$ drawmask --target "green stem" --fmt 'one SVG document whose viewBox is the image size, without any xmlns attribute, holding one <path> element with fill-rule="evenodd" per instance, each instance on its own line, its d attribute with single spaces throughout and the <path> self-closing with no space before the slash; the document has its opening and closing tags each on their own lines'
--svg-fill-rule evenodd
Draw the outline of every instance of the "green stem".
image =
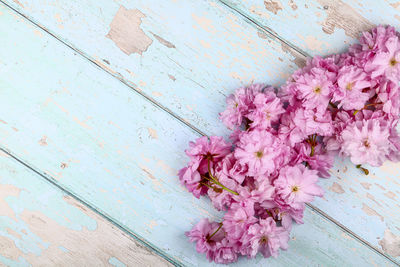
<svg viewBox="0 0 400 267">
<path fill-rule="evenodd" d="M 220 225 L 214 233 L 213 231 L 213 235 L 212 233 L 210 236 L 208 236 L 206 240 L 208 241 L 222 228 L 223 224 L 221 222 Z"/>
<path fill-rule="evenodd" d="M 367 175 L 369 174 L 369 170 L 361 166 L 361 164 L 357 164 L 359 165 L 355 165 L 357 166 L 355 167 L 360 169 L 365 173 L 363 174 Z"/>
<path fill-rule="evenodd" d="M 235 195 L 239 195 L 238 193 L 228 188 L 219 182 L 217 178 L 212 175 L 211 170 L 210 163 L 210 159 L 208 159 L 208 173 L 210 177 L 210 179 L 204 176 L 201 176 L 209 180 L 210 181 L 211 181 L 218 185 L 223 189 Z"/>
<path fill-rule="evenodd" d="M 201 176 L 211 182 L 215 183 L 214 184 L 218 185 L 223 189 L 235 195 L 239 195 L 238 193 L 228 188 L 222 184 L 217 180 L 216 179 L 216 178 L 211 175 L 209 176 L 212 178 L 205 177 L 207 176 Z"/>
<path fill-rule="evenodd" d="M 315 150 L 315 146 L 313 145 L 311 145 L 311 151 L 310 155 L 311 157 L 314 156 Z"/>
</svg>

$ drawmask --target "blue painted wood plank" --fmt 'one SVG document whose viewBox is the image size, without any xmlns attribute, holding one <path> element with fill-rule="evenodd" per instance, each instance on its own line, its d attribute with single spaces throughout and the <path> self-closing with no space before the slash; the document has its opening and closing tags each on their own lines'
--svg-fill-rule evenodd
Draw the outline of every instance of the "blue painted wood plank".
<svg viewBox="0 0 400 267">
<path fill-rule="evenodd" d="M 0 52 L 1 71 L 0 146 L 10 151 L 62 187 L 78 196 L 107 216 L 114 218 L 117 222 L 167 253 L 176 260 L 188 265 L 206 265 L 205 256 L 195 253 L 194 246 L 189 244 L 183 233 L 203 216 L 218 220 L 222 217 L 212 209 L 209 201 L 203 198 L 199 200 L 193 198 L 177 182 L 176 171 L 187 161 L 182 152 L 188 141 L 197 138 L 197 134 L 168 114 L 143 98 L 100 69 L 61 44 L 56 40 L 3 6 L 0 6 L 0 30 L 6 38 L 2 37 L 3 48 Z M 306 225 L 295 226 L 290 244 L 291 249 L 275 260 L 258 258 L 251 261 L 241 260 L 237 266 L 256 266 L 268 264 L 273 266 L 364 265 L 377 264 L 381 266 L 392 266 L 391 262 L 364 245 L 312 210 L 307 209 L 305 216 Z"/>
<path fill-rule="evenodd" d="M 3 152 L 0 152 L 0 265 L 12 266 L 110 266 L 115 263 L 127 266 L 173 266 L 165 260 L 146 249 L 130 236 L 70 196 L 64 193 L 35 173 Z"/>
<path fill-rule="evenodd" d="M 225 95 L 241 84 L 256 81 L 266 81 L 275 84 L 281 83 L 294 68 L 293 62 L 298 63 L 305 59 L 284 44 L 272 39 L 234 14 L 229 12 L 228 8 L 215 1 L 156 2 L 142 1 L 122 1 L 114 2 L 85 0 L 78 3 L 59 0 L 53 6 L 42 0 L 26 1 L 20 0 L 18 4 L 8 0 L 8 3 L 60 37 L 64 41 L 79 49 L 105 69 L 158 101 L 196 127 L 209 134 L 226 134 L 216 114 L 224 108 Z M 400 165 L 387 165 L 379 169 L 371 169 L 372 176 L 364 177 L 350 163 L 337 162 L 333 179 L 321 181 L 327 192 L 323 200 L 318 200 L 315 204 L 318 208 L 378 248 L 387 250 L 385 244 L 391 243 L 385 239 L 385 233 L 389 232 L 400 238 L 400 230 L 397 225 L 400 220 L 399 191 L 399 175 L 396 171 Z M 278 4 L 276 12 L 265 9 L 265 4 L 260 0 L 262 11 L 254 1 L 230 2 L 245 7 L 260 18 L 265 17 L 263 22 L 276 25 L 278 34 L 300 40 L 299 34 L 310 27 L 310 33 L 323 27 L 314 20 L 322 19 L 323 13 L 312 15 L 317 4 L 313 2 L 290 1 L 280 10 Z M 133 19 L 138 35 L 145 41 L 131 47 L 117 38 L 115 33 L 109 35 L 112 28 L 117 30 L 118 18 L 131 16 L 140 17 L 141 21 Z M 358 23 L 347 22 L 345 29 L 353 35 L 358 31 L 365 28 L 361 22 L 365 21 L 349 11 L 343 2 L 327 1 L 328 10 L 335 10 L 336 17 L 347 16 Z M 351 38 L 340 34 L 342 30 L 336 28 L 330 40 L 333 51 L 341 50 Z M 315 45 L 319 54 L 328 52 L 323 45 Z M 130 44 L 137 44 L 131 37 L 126 37 Z M 288 18 L 293 9 L 297 10 L 292 19 Z M 312 48 L 313 37 L 307 38 L 308 42 Z M 310 26 L 304 27 L 302 21 L 307 21 Z M 398 253 L 390 253 L 392 257 L 398 257 Z M 137 51 L 127 56 L 130 50 Z M 354 24 L 357 28 L 348 28 Z M 184 14 L 176 17 L 175 13 Z"/>
<path fill-rule="evenodd" d="M 242 1 L 240 0 L 220 0 L 220 1 L 237 10 L 249 18 L 252 19 L 284 40 L 293 45 L 299 48 L 310 55 L 325 55 L 345 50 L 348 45 L 355 42 L 362 31 L 371 29 L 374 25 L 385 24 L 389 24 L 398 27 L 400 26 L 400 17 L 399 13 L 400 7 L 399 2 L 395 0 L 378 1 L 370 0 L 315 0 L 311 1 L 295 0 L 267 0 L 263 1 L 251 0 Z"/>
</svg>

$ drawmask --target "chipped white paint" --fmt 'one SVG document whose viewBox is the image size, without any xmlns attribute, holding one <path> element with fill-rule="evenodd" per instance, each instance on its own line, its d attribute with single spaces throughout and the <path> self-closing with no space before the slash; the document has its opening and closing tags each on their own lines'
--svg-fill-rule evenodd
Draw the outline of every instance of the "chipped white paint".
<svg viewBox="0 0 400 267">
<path fill-rule="evenodd" d="M 392 233 L 388 228 L 387 230 L 386 228 L 383 239 L 378 243 L 382 246 L 382 249 L 390 255 L 394 257 L 400 256 L 400 236 L 397 236 Z"/>
<path fill-rule="evenodd" d="M 142 20 L 145 16 L 141 11 L 136 9 L 130 10 L 127 9 L 123 6 L 121 6 L 110 25 L 110 30 L 106 37 L 111 39 L 122 51 L 128 55 L 135 53 L 142 55 L 152 43 L 152 39 L 147 36 L 140 27 Z"/>
<path fill-rule="evenodd" d="M 203 213 L 209 216 L 218 216 L 208 210 L 209 203 L 195 200 L 187 204 L 188 194 L 177 188 L 176 173 L 167 172 L 157 164 L 163 159 L 170 169 L 177 169 L 184 163 L 182 152 L 188 141 L 198 136 L 120 85 L 88 67 L 87 62 L 81 62 L 73 56 L 50 41 L 51 37 L 33 31 L 33 37 L 20 27 L 13 36 L 24 44 L 29 37 L 32 56 L 21 45 L 7 44 L 19 58 L 8 58 L 9 62 L 17 61 L 24 69 L 35 70 L 38 66 L 50 73 L 47 81 L 40 80 L 41 74 L 31 76 L 39 79 L 30 81 L 28 89 L 36 86 L 42 89 L 28 101 L 13 95 L 26 85 L 18 80 L 11 67 L 6 67 L 10 76 L 3 84 L 7 91 L 7 98 L 19 103 L 21 107 L 3 108 L 4 112 L 15 109 L 33 124 L 27 125 L 15 118 L 3 117 L 9 124 L 1 125 L 1 140 L 7 140 L 5 145 L 29 163 L 45 170 L 65 187 L 99 207 L 129 229 L 133 230 L 185 263 L 196 263 L 205 260 L 199 256 L 187 256 L 194 252 L 183 237 L 170 234 L 182 233 Z M 216 106 L 222 107 L 225 95 L 238 85 L 259 80 L 280 84 L 294 68 L 294 64 L 301 66 L 304 58 L 289 47 L 274 40 L 268 35 L 255 29 L 213 1 L 158 2 L 156 6 L 139 1 L 129 2 L 82 1 L 82 6 L 91 6 L 83 15 L 68 19 L 67 13 L 83 14 L 67 1 L 43 8 L 40 0 L 29 1 L 29 9 L 14 6 L 57 34 L 83 51 L 102 68 L 150 96 L 207 133 L 222 133 L 221 125 L 216 118 Z M 381 195 L 391 195 L 386 188 L 392 189 L 390 181 L 379 181 L 371 176 L 366 183 L 371 184 L 371 190 L 360 186 L 359 181 L 349 181 L 344 178 L 323 181 L 324 188 L 333 188 L 324 199 L 317 201 L 317 206 L 355 231 L 363 228 L 352 227 L 360 222 L 345 219 L 351 215 L 366 221 L 365 225 L 370 232 L 360 232 L 363 238 L 376 241 L 376 233 L 383 237 L 383 224 L 393 225 L 397 220 L 393 202 L 389 202 L 387 207 L 376 207 L 381 201 L 380 195 L 363 191 L 383 190 Z M 323 239 L 329 230 L 334 238 L 324 240 L 335 248 L 330 255 L 337 255 L 331 263 L 346 265 L 346 253 L 358 245 L 352 240 L 337 238 L 338 232 L 334 225 L 321 222 L 325 228 L 316 229 L 317 214 L 309 213 L 308 228 L 299 228 L 306 236 L 297 232 L 290 251 L 280 258 L 280 263 L 294 264 L 293 259 L 305 263 L 326 263 L 330 260 L 324 257 L 327 247 L 321 249 L 310 259 L 306 258 L 310 248 Z M 150 43 L 144 36 L 145 44 L 137 46 L 137 40 L 130 42 L 135 48 L 119 43 L 106 37 L 116 16 L 124 6 L 126 11 L 140 10 L 128 24 L 133 21 L 139 35 L 153 36 L 157 41 Z M 328 45 L 306 33 L 301 35 L 316 49 L 322 50 Z M 69 83 L 70 93 L 46 88 L 42 84 Z M 369 250 L 361 246 L 358 262 L 370 262 L 363 256 L 370 255 Z M 44 49 L 41 59 L 51 54 L 47 62 L 37 62 L 34 57 Z M 180 208 L 168 206 L 169 200 L 178 196 Z M 293 11 L 308 7 L 296 1 L 296 9 L 292 0 L 289 7 Z M 74 159 L 81 163 L 62 168 L 66 159 Z M 163 18 L 177 10 L 188 16 Z M 278 8 L 272 16 L 278 20 L 285 10 Z M 182 30 L 195 33 L 189 40 L 182 35 Z M 44 136 L 48 136 L 45 147 L 36 141 Z M 115 23 L 116 32 L 126 31 L 120 23 Z M 377 216 L 370 216 L 371 209 L 382 215 L 384 222 Z M 146 204 L 146 209 L 135 202 L 138 198 Z M 157 139 L 150 134 L 149 128 L 157 131 Z M 60 75 L 51 69 L 58 65 Z M 185 219 L 176 222 L 177 213 Z M 105 102 L 111 108 L 103 112 Z M 33 123 L 43 126 L 39 131 Z M 356 176 L 354 170 L 345 174 Z M 356 210 L 349 209 L 347 205 L 354 205 Z M 337 187 L 332 182 L 339 184 L 344 193 Z M 65 21 L 60 29 L 60 18 Z M 29 142 L 32 135 L 36 143 Z M 158 225 L 150 224 L 153 219 Z M 38 109 L 41 103 L 48 103 Z"/>
<path fill-rule="evenodd" d="M 113 264 L 119 266 L 172 266 L 167 261 L 158 256 L 97 214 L 73 198 L 62 193 L 55 187 L 46 182 L 42 178 L 13 159 L 3 155 L 0 159 L 0 263 L 12 266 L 106 266 Z"/>
</svg>

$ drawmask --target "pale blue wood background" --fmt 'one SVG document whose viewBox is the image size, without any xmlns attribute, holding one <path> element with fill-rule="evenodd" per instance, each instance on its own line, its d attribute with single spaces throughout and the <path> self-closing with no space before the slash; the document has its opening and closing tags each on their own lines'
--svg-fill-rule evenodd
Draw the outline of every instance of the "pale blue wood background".
<svg viewBox="0 0 400 267">
<path fill-rule="evenodd" d="M 176 173 L 186 162 L 183 152 L 188 142 L 203 133 L 228 135 L 216 116 L 224 107 L 225 96 L 241 85 L 257 80 L 279 85 L 305 60 L 303 54 L 324 54 L 343 49 L 343 42 L 353 42 L 355 33 L 383 20 L 378 14 L 361 10 L 368 18 L 356 18 L 363 23 L 343 26 L 351 36 L 344 36 L 340 30 L 328 35 L 318 30 L 330 7 L 350 17 L 354 15 L 333 1 L 306 3 L 297 1 L 297 14 L 293 8 L 293 1 L 281 4 L 281 9 L 267 10 L 263 1 L 126 1 L 76 1 L 12 0 L 0 3 L 0 29 L 3 47 L 0 51 L 0 132 L 1 148 L 13 155 L 123 228 L 177 264 L 202 265 L 207 263 L 203 255 L 198 255 L 182 234 L 201 217 L 218 218 L 222 215 L 212 210 L 208 201 L 194 199 L 178 184 Z M 399 164 L 388 164 L 381 168 L 371 169 L 371 175 L 363 176 L 349 164 L 338 161 L 331 179 L 320 181 L 326 192 L 325 197 L 313 203 L 313 208 L 306 211 L 305 225 L 295 226 L 289 251 L 276 260 L 241 260 L 238 265 L 270 264 L 279 266 L 312 265 L 346 266 L 391 265 L 400 262 L 396 247 L 400 243 Z M 141 39 L 134 39 L 143 52 L 126 55 L 118 42 L 107 37 L 112 22 L 122 6 L 129 10 L 139 10 L 143 14 L 141 22 L 129 25 Z M 59 205 L 56 201 L 45 212 L 52 215 Z M 383 241 L 385 231 L 395 235 Z M 48 192 L 59 191 L 56 187 L 46 186 Z M 320 11 L 319 21 L 312 15 Z M 330 45 L 319 45 L 318 40 Z M 28 179 L 24 186 L 31 187 Z M 30 244 L 33 250 L 38 244 Z"/>
</svg>

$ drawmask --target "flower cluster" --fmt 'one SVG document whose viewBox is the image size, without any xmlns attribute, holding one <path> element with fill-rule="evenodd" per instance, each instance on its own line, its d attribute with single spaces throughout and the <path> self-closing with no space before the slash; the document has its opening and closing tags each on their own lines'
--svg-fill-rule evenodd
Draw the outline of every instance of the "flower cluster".
<svg viewBox="0 0 400 267">
<path fill-rule="evenodd" d="M 231 143 L 226 142 L 222 137 L 202 137 L 191 143 L 186 153 L 190 159 L 189 165 L 179 171 L 180 182 L 196 197 L 207 195 L 216 209 L 226 211 L 222 222 L 211 222 L 205 218 L 185 234 L 195 243 L 198 253 L 205 253 L 208 259 L 217 263 L 228 263 L 236 261 L 239 255 L 254 257 L 260 252 L 264 257 L 277 256 L 280 249 L 287 249 L 292 222 L 301 223 L 306 203 L 323 195 L 323 191 L 317 184 L 319 177 L 328 177 L 335 155 L 349 157 L 356 166 L 367 172 L 361 164 L 379 166 L 386 160 L 396 161 L 400 160 L 400 138 L 395 129 L 399 120 L 400 98 L 398 85 L 400 77 L 400 35 L 391 27 L 380 26 L 363 34 L 359 44 L 352 45 L 346 53 L 325 57 L 315 57 L 309 60 L 305 67 L 295 72 L 287 83 L 278 90 L 258 84 L 239 89 L 227 99 L 227 109 L 220 114 L 223 123 L 232 130 Z"/>
</svg>

